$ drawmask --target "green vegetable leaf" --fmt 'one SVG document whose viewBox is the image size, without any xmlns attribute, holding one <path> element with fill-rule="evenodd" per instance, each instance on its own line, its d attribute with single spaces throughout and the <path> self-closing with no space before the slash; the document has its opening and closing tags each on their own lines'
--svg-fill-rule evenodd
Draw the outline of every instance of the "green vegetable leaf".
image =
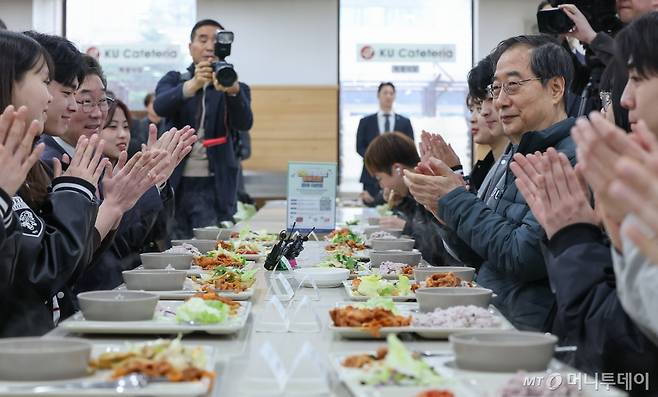
<svg viewBox="0 0 658 397">
<path fill-rule="evenodd" d="M 228 317 L 230 309 L 229 306 L 219 301 L 207 301 L 200 298 L 193 297 L 180 306 L 176 311 L 176 318 L 177 322 L 182 323 L 191 322 L 203 324 L 214 324 L 224 322 Z"/>
</svg>

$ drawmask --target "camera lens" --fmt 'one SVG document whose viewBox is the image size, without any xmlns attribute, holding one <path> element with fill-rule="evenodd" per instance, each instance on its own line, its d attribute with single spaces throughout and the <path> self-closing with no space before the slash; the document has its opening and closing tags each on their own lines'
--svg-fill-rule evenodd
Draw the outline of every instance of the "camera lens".
<svg viewBox="0 0 658 397">
<path fill-rule="evenodd" d="M 233 67 L 227 64 L 223 64 L 216 71 L 216 76 L 217 80 L 222 86 L 227 87 L 231 87 L 237 80 L 237 74 L 233 68 Z"/>
</svg>

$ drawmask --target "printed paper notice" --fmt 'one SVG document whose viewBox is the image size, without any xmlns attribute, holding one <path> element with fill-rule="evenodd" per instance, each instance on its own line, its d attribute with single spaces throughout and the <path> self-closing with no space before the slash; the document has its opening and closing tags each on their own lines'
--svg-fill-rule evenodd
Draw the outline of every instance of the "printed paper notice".
<svg viewBox="0 0 658 397">
<path fill-rule="evenodd" d="M 289 230 L 294 223 L 296 230 L 307 231 L 315 227 L 317 231 L 326 232 L 334 230 L 336 215 L 336 198 L 337 168 L 336 163 L 321 163 L 289 162 L 288 169 L 287 216 L 287 226 Z"/>
</svg>

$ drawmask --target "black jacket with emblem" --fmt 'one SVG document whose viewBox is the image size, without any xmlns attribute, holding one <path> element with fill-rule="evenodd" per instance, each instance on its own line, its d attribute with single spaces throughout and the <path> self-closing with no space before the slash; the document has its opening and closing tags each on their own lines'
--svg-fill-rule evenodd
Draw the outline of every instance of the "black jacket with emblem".
<svg viewBox="0 0 658 397">
<path fill-rule="evenodd" d="M 13 201 L 14 220 L 21 232 L 13 280 L 8 287 L 2 289 L 2 304 L 0 310 L 0 337 L 42 335 L 53 328 L 52 298 L 58 291 L 62 290 L 88 258 L 98 206 L 94 199 L 95 187 L 81 179 L 72 177 L 59 177 L 52 181 L 52 187 L 45 204 L 36 212 L 28 206 L 20 196 L 14 196 Z"/>
<path fill-rule="evenodd" d="M 18 232 L 12 209 L 12 199 L 0 188 L 0 281 L 0 297 L 6 288 L 10 287 L 13 281 L 17 258 L 18 258 L 17 252 L 20 239 L 20 235 Z"/>
<path fill-rule="evenodd" d="M 551 330 L 555 299 L 549 285 L 546 267 L 540 244 L 545 234 L 515 184 L 515 177 L 509 169 L 497 187 L 491 208 L 475 195 L 463 188 L 458 188 L 439 199 L 439 217 L 478 255 L 484 259 L 479 269 L 477 281 L 481 286 L 492 289 L 498 296 L 492 301 L 515 326 L 522 329 Z M 544 130 L 524 134 L 516 152 L 524 155 L 538 151 L 543 152 L 550 147 L 565 153 L 573 165 L 576 159 L 575 145 L 570 136 L 570 131 L 576 119 L 568 118 Z"/>
</svg>

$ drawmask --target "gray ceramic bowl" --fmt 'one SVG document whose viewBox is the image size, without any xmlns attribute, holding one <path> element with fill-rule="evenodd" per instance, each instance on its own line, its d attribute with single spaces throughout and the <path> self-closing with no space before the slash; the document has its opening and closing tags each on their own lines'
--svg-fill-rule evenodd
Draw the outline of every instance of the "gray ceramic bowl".
<svg viewBox="0 0 658 397">
<path fill-rule="evenodd" d="M 422 257 L 422 253 L 415 251 L 370 251 L 369 258 L 370 256 L 370 263 L 372 267 L 379 267 L 382 262 L 388 261 L 398 263 L 404 263 L 408 265 L 415 266 L 419 263 Z"/>
<path fill-rule="evenodd" d="M 364 228 L 364 233 L 366 237 L 366 238 L 370 238 L 371 235 L 375 232 L 383 231 L 388 233 L 392 235 L 397 238 L 400 238 L 402 235 L 402 229 L 393 229 L 385 228 L 378 226 L 372 226 Z"/>
<path fill-rule="evenodd" d="M 158 300 L 158 296 L 152 293 L 121 290 L 112 290 L 110 291 L 94 291 L 81 293 L 77 295 L 81 310 L 86 320 L 95 321 L 136 321 L 149 320 L 153 318 L 155 310 Z"/>
<path fill-rule="evenodd" d="M 414 276 L 416 281 L 424 281 L 430 276 L 437 273 L 442 274 L 451 272 L 464 281 L 473 281 L 474 276 L 475 268 L 469 267 L 464 267 L 456 266 L 452 267 L 446 266 L 438 266 L 436 267 L 419 267 L 414 270 Z"/>
<path fill-rule="evenodd" d="M 129 271 L 123 271 L 122 273 L 127 289 L 132 290 L 157 291 L 169 291 L 182 290 L 186 278 L 187 272 L 183 270 L 131 270 Z"/>
<path fill-rule="evenodd" d="M 209 227 L 207 228 L 193 228 L 194 239 L 217 240 L 221 229 L 217 227 Z"/>
<path fill-rule="evenodd" d="M 226 241 L 231 239 L 231 236 L 234 232 L 234 230 L 230 229 L 220 229 L 219 233 L 217 236 L 217 240 Z"/>
<path fill-rule="evenodd" d="M 379 225 L 380 221 L 380 218 L 378 217 L 371 217 L 369 218 L 368 219 L 368 224 L 372 226 L 376 226 Z"/>
<path fill-rule="evenodd" d="M 149 270 L 156 269 L 164 269 L 169 266 L 176 270 L 185 270 L 190 269 L 193 260 L 193 256 L 188 254 L 153 253 L 146 253 L 139 255 L 144 268 Z"/>
<path fill-rule="evenodd" d="M 515 372 L 519 371 L 536 372 L 545 371 L 552 358 L 557 339 L 554 335 L 531 332 L 501 331 L 475 331 L 450 335 L 449 339 L 455 354 L 455 362 L 458 368 L 466 370 L 497 372 Z"/>
<path fill-rule="evenodd" d="M 87 375 L 87 370 L 92 348 L 91 343 L 79 338 L 57 338 L 21 337 L 19 338 L 8 338 L 0 340 L 0 379 L 12 381 L 47 381 L 82 377 Z"/>
<path fill-rule="evenodd" d="M 373 250 L 383 251 L 386 250 L 391 250 L 412 251 L 416 240 L 410 239 L 405 239 L 399 238 L 397 239 L 371 239 L 370 244 Z"/>
<path fill-rule="evenodd" d="M 420 288 L 415 291 L 416 298 L 421 312 L 430 312 L 435 310 L 436 308 L 445 309 L 456 306 L 463 306 L 472 305 L 485 308 L 488 308 L 492 297 L 492 290 L 481 288 L 455 287 L 437 287 L 435 288 Z"/>
<path fill-rule="evenodd" d="M 185 243 L 189 244 L 197 248 L 201 253 L 205 255 L 208 251 L 217 250 L 217 240 L 195 239 L 191 239 L 189 240 L 172 240 L 172 245 L 174 246 L 181 245 Z"/>
</svg>

